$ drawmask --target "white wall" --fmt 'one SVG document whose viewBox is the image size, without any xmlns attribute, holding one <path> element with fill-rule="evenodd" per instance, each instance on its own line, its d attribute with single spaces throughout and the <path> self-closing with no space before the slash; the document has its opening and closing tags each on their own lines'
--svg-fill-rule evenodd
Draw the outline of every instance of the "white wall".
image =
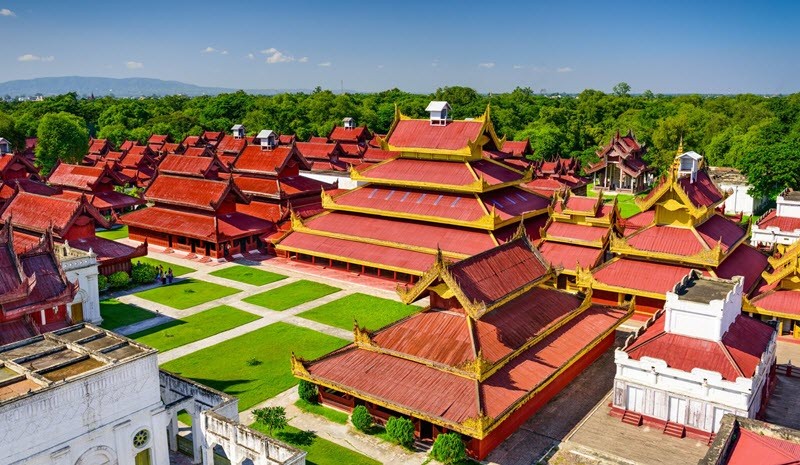
<svg viewBox="0 0 800 465">
<path fill-rule="evenodd" d="M 348 173 L 334 174 L 336 172 L 322 172 L 300 171 L 300 175 L 307 178 L 312 179 L 331 184 L 338 182 L 338 188 L 350 190 L 365 184 L 364 182 L 357 182 L 351 179 Z"/>
<path fill-rule="evenodd" d="M 725 201 L 724 206 L 726 214 L 733 214 L 742 213 L 746 215 L 753 215 L 755 211 L 759 210 L 766 203 L 767 199 L 765 198 L 754 199 L 748 192 L 750 185 L 720 183 L 719 186 L 723 191 L 732 191 L 731 195 Z"/>
<path fill-rule="evenodd" d="M 133 435 L 144 428 L 150 432 L 150 441 L 144 448 L 150 448 L 152 463 L 158 465 L 169 465 L 167 441 L 165 431 L 168 421 L 160 396 L 157 361 L 158 356 L 154 353 L 139 359 L 109 367 L 93 375 L 47 388 L 28 397 L 0 406 L 0 464 L 49 465 L 88 465 L 103 464 L 105 459 L 119 465 L 133 465 L 134 456 Z"/>
</svg>

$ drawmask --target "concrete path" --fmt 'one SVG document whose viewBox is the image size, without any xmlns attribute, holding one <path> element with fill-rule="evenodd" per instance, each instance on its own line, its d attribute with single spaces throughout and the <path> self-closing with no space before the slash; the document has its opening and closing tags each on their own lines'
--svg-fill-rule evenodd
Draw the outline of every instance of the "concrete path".
<svg viewBox="0 0 800 465">
<path fill-rule="evenodd" d="M 338 424 L 320 416 L 304 412 L 294 405 L 298 398 L 296 386 L 248 410 L 240 412 L 240 422 L 249 425 L 255 420 L 252 414 L 254 409 L 270 406 L 281 406 L 285 408 L 290 425 L 302 430 L 315 432 L 317 436 L 375 459 L 385 464 L 400 465 L 419 465 L 425 463 L 434 464 L 439 463 L 429 459 L 428 453 L 420 452 L 412 452 L 373 436 L 367 435 L 358 431 L 348 423 L 344 425 Z"/>
</svg>

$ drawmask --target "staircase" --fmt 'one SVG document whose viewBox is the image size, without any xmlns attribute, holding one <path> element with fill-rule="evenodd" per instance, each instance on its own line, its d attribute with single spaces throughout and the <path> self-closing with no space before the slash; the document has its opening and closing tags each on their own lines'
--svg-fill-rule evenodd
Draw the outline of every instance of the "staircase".
<svg viewBox="0 0 800 465">
<path fill-rule="evenodd" d="M 632 411 L 626 410 L 623 415 L 621 421 L 624 423 L 632 425 L 637 427 L 642 425 L 642 415 L 638 413 Z"/>
<path fill-rule="evenodd" d="M 716 434 L 714 433 L 709 433 L 708 442 L 707 440 L 707 445 L 710 446 L 714 440 L 716 436 Z"/>
<path fill-rule="evenodd" d="M 680 439 L 685 437 L 685 426 L 680 424 L 671 422 L 667 422 L 663 430 L 663 433 L 669 436 L 675 437 Z"/>
</svg>

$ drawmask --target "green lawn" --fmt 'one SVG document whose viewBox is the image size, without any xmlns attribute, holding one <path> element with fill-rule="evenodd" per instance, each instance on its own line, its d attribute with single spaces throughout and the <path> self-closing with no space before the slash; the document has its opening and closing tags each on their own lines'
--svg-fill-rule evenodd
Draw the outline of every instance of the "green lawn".
<svg viewBox="0 0 800 465">
<path fill-rule="evenodd" d="M 166 323 L 129 336 L 141 343 L 157 349 L 163 352 L 186 344 L 200 340 L 259 319 L 259 316 L 228 306 L 220 306 L 177 320 Z"/>
<path fill-rule="evenodd" d="M 299 357 L 313 359 L 346 345 L 347 341 L 304 328 L 279 322 L 190 354 L 164 364 L 162 368 L 239 397 L 239 410 L 245 410 L 288 389 L 298 383 L 290 371 L 290 359 L 292 351 Z"/>
<path fill-rule="evenodd" d="M 299 398 L 294 404 L 302 411 L 323 417 L 336 423 L 342 424 L 346 424 L 349 418 L 347 413 L 319 404 L 313 404 Z"/>
<path fill-rule="evenodd" d="M 268 291 L 245 298 L 243 301 L 270 309 L 280 311 L 314 300 L 341 290 L 335 287 L 320 283 L 305 280 L 301 280 L 296 282 Z"/>
<path fill-rule="evenodd" d="M 195 269 L 179 265 L 174 264 L 164 261 L 149 257 L 143 257 L 134 259 L 134 263 L 139 262 L 149 264 L 156 266 L 162 265 L 166 272 L 169 268 L 172 268 L 174 276 L 180 276 L 196 271 Z"/>
<path fill-rule="evenodd" d="M 164 285 L 136 293 L 135 295 L 141 298 L 166 305 L 178 309 L 186 309 L 213 300 L 240 292 L 240 290 L 190 278 L 183 281 L 176 282 L 170 285 Z"/>
<path fill-rule="evenodd" d="M 642 211 L 635 203 L 635 196 L 630 194 L 618 194 L 616 196 L 621 216 L 624 218 L 628 218 Z M 589 184 L 587 187 L 587 195 L 590 197 L 595 197 L 599 194 L 593 189 L 594 184 Z M 604 195 L 604 203 L 609 203 L 613 201 L 614 197 L 613 195 Z"/>
<path fill-rule="evenodd" d="M 273 436 L 282 441 L 303 450 L 307 451 L 306 464 L 311 465 L 380 465 L 380 462 L 327 440 L 318 437 L 313 432 L 303 431 L 288 425 L 284 430 L 274 432 Z M 263 424 L 256 422 L 249 426 L 267 435 L 269 431 Z"/>
<path fill-rule="evenodd" d="M 111 240 L 123 239 L 128 237 L 128 226 L 124 224 L 121 228 L 117 228 L 109 230 L 97 231 L 96 236 Z"/>
<path fill-rule="evenodd" d="M 352 329 L 354 318 L 360 325 L 372 330 L 376 330 L 405 317 L 419 311 L 420 307 L 364 294 L 356 293 L 298 314 L 301 317 L 329 325 L 345 329 Z"/>
<path fill-rule="evenodd" d="M 261 286 L 285 279 L 287 276 L 258 269 L 246 266 L 236 265 L 208 273 L 211 275 L 240 282 L 257 286 Z"/>
<path fill-rule="evenodd" d="M 115 299 L 108 299 L 100 302 L 100 312 L 103 319 L 102 327 L 106 329 L 113 329 L 132 324 L 141 321 L 156 317 L 157 314 L 146 310 L 134 305 L 122 303 Z"/>
</svg>

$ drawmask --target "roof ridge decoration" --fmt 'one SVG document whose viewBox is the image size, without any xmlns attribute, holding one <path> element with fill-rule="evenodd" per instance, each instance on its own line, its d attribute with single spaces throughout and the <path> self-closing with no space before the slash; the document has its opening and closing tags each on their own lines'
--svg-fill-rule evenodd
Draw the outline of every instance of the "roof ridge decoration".
<svg viewBox="0 0 800 465">
<path fill-rule="evenodd" d="M 671 262 L 687 263 L 696 265 L 718 267 L 725 256 L 721 247 L 721 242 L 719 242 L 712 248 L 707 248 L 699 252 L 692 255 L 681 255 L 665 252 L 645 250 L 630 245 L 629 239 L 654 226 L 650 226 L 641 229 L 632 235 L 627 237 L 618 235 L 617 233 L 610 234 L 610 250 L 614 253 L 629 257 L 649 258 Z M 701 245 L 706 245 L 705 241 L 700 241 Z"/>
</svg>

